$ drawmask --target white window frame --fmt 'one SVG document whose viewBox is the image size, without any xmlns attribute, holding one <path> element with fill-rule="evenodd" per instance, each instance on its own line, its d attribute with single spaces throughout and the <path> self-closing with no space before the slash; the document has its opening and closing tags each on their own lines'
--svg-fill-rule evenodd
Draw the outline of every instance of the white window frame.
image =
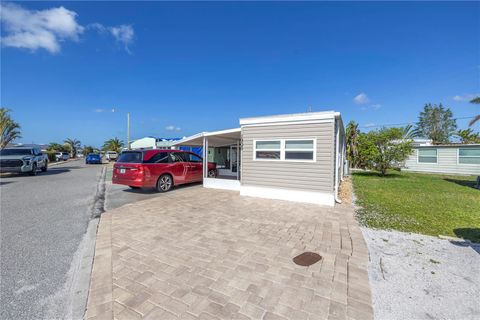
<svg viewBox="0 0 480 320">
<path fill-rule="evenodd" d="M 460 149 L 478 149 L 476 148 L 464 148 L 458 147 L 457 150 L 457 163 L 458 165 L 462 165 L 473 166 L 478 165 L 480 164 L 468 163 L 460 163 Z M 470 157 L 476 158 L 476 157 L 480 158 L 480 156 L 467 156 Z M 480 147 L 478 147 L 479 148 L 480 150 Z"/>
<path fill-rule="evenodd" d="M 312 163 L 316 162 L 317 144 L 316 138 L 307 137 L 309 138 L 282 138 L 260 139 L 253 139 L 253 161 L 266 161 L 277 162 L 281 161 L 282 162 L 293 162 Z M 285 159 L 285 151 L 313 151 L 313 160 L 299 159 Z M 313 149 L 290 149 L 286 150 L 285 145 L 286 147 L 286 141 L 303 141 L 305 140 L 309 140 L 313 141 Z M 280 159 L 258 159 L 256 156 L 257 151 L 280 151 Z M 280 149 L 257 149 L 256 146 L 257 140 L 258 142 L 275 141 L 280 141 Z"/>
<path fill-rule="evenodd" d="M 438 164 L 438 159 L 439 155 L 438 157 L 439 151 L 438 153 L 438 148 L 422 148 L 425 149 L 435 149 L 436 151 L 436 162 L 421 162 L 419 161 L 420 155 L 420 150 L 422 149 L 418 148 L 417 151 L 417 164 L 427 164 L 425 165 L 432 164 Z"/>
</svg>

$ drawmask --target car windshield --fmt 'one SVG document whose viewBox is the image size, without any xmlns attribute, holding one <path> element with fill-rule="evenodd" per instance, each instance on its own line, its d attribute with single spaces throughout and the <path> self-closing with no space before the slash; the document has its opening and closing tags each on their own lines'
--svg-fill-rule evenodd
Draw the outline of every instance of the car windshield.
<svg viewBox="0 0 480 320">
<path fill-rule="evenodd" d="M 32 155 L 32 153 L 31 149 L 2 149 L 4 150 L 0 150 L 0 155 L 4 156 L 17 155 Z"/>
<path fill-rule="evenodd" d="M 141 163 L 142 161 L 142 153 L 140 152 L 122 152 L 118 158 L 117 162 L 126 163 Z"/>
</svg>

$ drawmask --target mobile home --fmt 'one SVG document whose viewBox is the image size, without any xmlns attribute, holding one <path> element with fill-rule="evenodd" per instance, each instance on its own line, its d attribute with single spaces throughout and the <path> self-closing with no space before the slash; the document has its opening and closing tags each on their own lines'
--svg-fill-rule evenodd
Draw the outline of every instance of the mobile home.
<svg viewBox="0 0 480 320">
<path fill-rule="evenodd" d="M 219 174 L 215 177 L 209 177 L 205 169 L 203 187 L 237 190 L 241 195 L 312 203 L 333 206 L 337 198 L 339 182 L 342 178 L 345 159 L 345 138 L 343 122 L 340 113 L 332 111 L 267 116 L 239 119 L 240 128 L 211 132 L 203 132 L 183 139 L 173 144 L 177 146 L 203 146 L 204 169 L 207 161 L 216 162 Z"/>
<path fill-rule="evenodd" d="M 480 175 L 480 144 L 453 144 L 451 145 L 441 145 L 419 146 L 414 147 L 413 153 L 410 156 L 405 163 L 405 167 L 401 170 L 408 171 L 434 173 L 449 174 L 474 175 Z"/>
</svg>

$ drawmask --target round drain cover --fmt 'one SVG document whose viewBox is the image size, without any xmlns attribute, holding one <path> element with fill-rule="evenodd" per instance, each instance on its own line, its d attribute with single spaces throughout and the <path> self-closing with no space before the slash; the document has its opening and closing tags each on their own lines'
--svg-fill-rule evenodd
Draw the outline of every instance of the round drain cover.
<svg viewBox="0 0 480 320">
<path fill-rule="evenodd" d="M 293 262 L 298 265 L 303 266 L 309 266 L 314 264 L 321 260 L 322 258 L 319 254 L 312 252 L 305 252 L 293 258 Z"/>
</svg>

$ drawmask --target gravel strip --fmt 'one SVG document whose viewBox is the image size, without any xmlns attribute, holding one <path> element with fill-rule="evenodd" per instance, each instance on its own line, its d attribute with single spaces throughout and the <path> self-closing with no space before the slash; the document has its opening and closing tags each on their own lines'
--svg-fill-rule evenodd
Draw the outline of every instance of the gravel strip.
<svg viewBox="0 0 480 320">
<path fill-rule="evenodd" d="M 480 319 L 480 245 L 466 242 L 453 242 L 423 235 L 390 231 L 386 231 L 362 228 L 363 234 L 368 246 L 370 255 L 369 268 L 369 276 L 371 285 L 375 319 Z"/>
</svg>

